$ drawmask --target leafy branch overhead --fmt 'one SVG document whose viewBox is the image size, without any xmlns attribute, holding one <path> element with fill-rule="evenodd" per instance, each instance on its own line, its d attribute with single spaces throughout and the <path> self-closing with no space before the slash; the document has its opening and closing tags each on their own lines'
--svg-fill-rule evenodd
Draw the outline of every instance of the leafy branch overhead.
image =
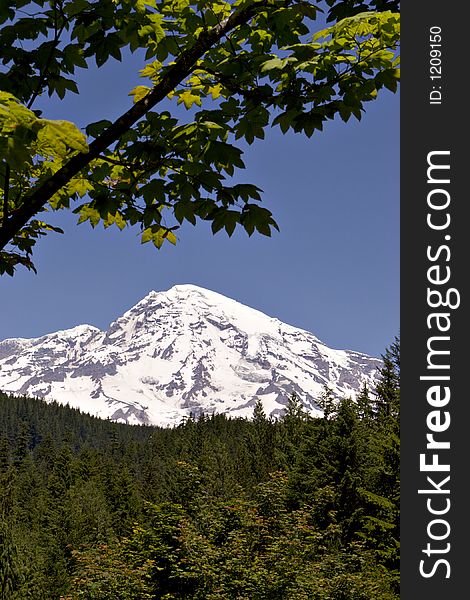
<svg viewBox="0 0 470 600">
<path fill-rule="evenodd" d="M 238 171 L 244 168 L 242 144 L 264 138 L 266 127 L 278 126 L 284 134 L 290 130 L 311 136 L 337 115 L 345 121 L 361 118 L 365 102 L 375 99 L 380 89 L 397 90 L 399 28 L 398 3 L 392 0 L 310 2 L 306 0 L 160 0 L 34 0 L 5 0 L 0 7 L 0 273 L 13 274 L 18 263 L 34 270 L 30 255 L 38 238 L 54 228 L 42 220 L 46 212 L 71 209 L 92 226 L 138 226 L 142 241 L 161 247 L 165 241 L 176 243 L 176 232 L 185 220 L 195 225 L 198 219 L 211 221 L 213 233 L 223 229 L 231 236 L 238 225 L 250 235 L 257 231 L 267 236 L 277 226 L 269 210 L 259 207 L 261 189 L 250 183 L 240 183 Z M 113 123 L 105 119 L 86 126 L 86 137 L 72 122 L 47 120 L 33 106 L 38 97 L 46 95 L 64 98 L 67 93 L 79 93 L 79 70 L 103 67 L 110 60 L 124 61 L 129 52 L 142 52 L 142 84 L 130 92 L 134 103 Z M 313 30 L 316 18 L 328 26 Z"/>
</svg>

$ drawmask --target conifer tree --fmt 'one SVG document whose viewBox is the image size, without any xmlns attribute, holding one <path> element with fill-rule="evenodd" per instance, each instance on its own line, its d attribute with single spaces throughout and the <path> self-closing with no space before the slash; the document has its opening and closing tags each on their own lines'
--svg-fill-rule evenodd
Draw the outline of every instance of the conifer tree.
<svg viewBox="0 0 470 600">
<path fill-rule="evenodd" d="M 255 425 L 255 427 L 262 426 L 266 423 L 266 415 L 262 401 L 258 398 L 256 398 L 255 405 L 253 411 L 253 422 Z"/>
<path fill-rule="evenodd" d="M 325 385 L 322 393 L 317 400 L 318 407 L 323 411 L 323 417 L 325 421 L 327 421 L 334 416 L 336 411 L 337 405 L 337 400 L 335 400 L 333 393 L 331 389 L 328 385 Z"/>
<path fill-rule="evenodd" d="M 370 420 L 373 415 L 373 400 L 370 395 L 369 390 L 367 383 L 364 382 L 360 392 L 356 399 L 356 407 L 357 413 L 360 419 L 366 421 Z"/>
<path fill-rule="evenodd" d="M 284 412 L 280 420 L 276 425 L 275 432 L 275 448 L 276 468 L 290 472 L 295 466 L 299 449 L 304 432 L 304 425 L 308 419 L 308 415 L 295 391 L 290 395 Z"/>
<path fill-rule="evenodd" d="M 338 519 L 342 526 L 342 543 L 348 543 L 354 540 L 359 529 L 362 515 L 361 498 L 363 457 L 361 455 L 360 430 L 359 430 L 357 414 L 352 399 L 343 399 L 339 404 L 334 422 L 334 430 L 332 444 L 333 463 L 336 467 L 336 471 L 333 475 L 336 490 L 335 507 L 338 513 Z"/>
<path fill-rule="evenodd" d="M 289 397 L 284 414 L 282 419 L 287 428 L 293 431 L 300 423 L 308 418 L 308 414 L 305 409 L 300 399 L 294 391 Z"/>
<path fill-rule="evenodd" d="M 250 430 L 248 432 L 246 441 L 251 458 L 251 475 L 254 482 L 264 481 L 267 477 L 272 460 L 273 452 L 272 429 L 270 420 L 267 417 L 261 400 L 257 397 L 253 412 L 253 417 Z"/>
<path fill-rule="evenodd" d="M 399 339 L 395 337 L 395 340 L 382 356 L 383 366 L 379 370 L 379 382 L 376 387 L 376 398 L 375 402 L 377 419 L 381 420 L 388 420 L 390 424 L 394 423 L 398 425 L 399 413 L 400 389 L 400 366 Z"/>
</svg>

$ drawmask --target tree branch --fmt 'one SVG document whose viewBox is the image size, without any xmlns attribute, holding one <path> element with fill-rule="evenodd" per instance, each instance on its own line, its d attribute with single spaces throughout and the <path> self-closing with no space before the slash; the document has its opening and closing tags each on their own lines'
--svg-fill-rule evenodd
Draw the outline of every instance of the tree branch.
<svg viewBox="0 0 470 600">
<path fill-rule="evenodd" d="M 207 31 L 203 32 L 192 46 L 183 52 L 175 62 L 166 72 L 149 94 L 137 102 L 111 125 L 97 138 L 90 144 L 88 153 L 80 153 L 74 156 L 60 169 L 46 181 L 26 196 L 23 203 L 0 228 L 0 250 L 4 248 L 30 219 L 43 210 L 50 199 L 76 175 L 125 133 L 150 110 L 161 101 L 179 84 L 190 74 L 198 60 L 215 44 L 221 40 L 225 35 L 240 25 L 247 23 L 258 10 L 267 4 L 267 0 L 257 0 L 246 6 L 236 11 L 218 25 Z"/>
</svg>

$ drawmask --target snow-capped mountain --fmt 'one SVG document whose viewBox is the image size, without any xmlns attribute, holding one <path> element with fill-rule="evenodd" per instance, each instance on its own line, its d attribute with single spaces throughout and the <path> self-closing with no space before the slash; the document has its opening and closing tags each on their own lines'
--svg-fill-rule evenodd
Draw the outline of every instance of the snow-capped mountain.
<svg viewBox="0 0 470 600">
<path fill-rule="evenodd" d="M 7 339 L 0 342 L 0 390 L 56 400 L 100 417 L 124 422 L 166 425 L 178 424 L 186 416 L 203 413 L 224 412 L 234 416 L 251 416 L 256 398 L 261 399 L 267 414 L 278 415 L 283 411 L 290 395 L 295 392 L 312 413 L 321 414 L 316 403 L 327 383 L 336 396 L 354 396 L 365 381 L 373 388 L 380 360 L 352 351 L 330 349 L 311 333 L 289 325 L 217 293 L 191 285 L 178 285 L 165 292 L 152 292 L 103 331 L 87 324 L 46 335 L 36 339 Z"/>
</svg>

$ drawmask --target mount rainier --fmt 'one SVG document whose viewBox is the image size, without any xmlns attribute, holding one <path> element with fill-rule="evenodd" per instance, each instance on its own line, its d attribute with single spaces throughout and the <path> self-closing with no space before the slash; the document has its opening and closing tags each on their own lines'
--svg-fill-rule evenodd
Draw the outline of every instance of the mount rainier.
<svg viewBox="0 0 470 600">
<path fill-rule="evenodd" d="M 289 325 L 212 291 L 190 285 L 177 285 L 165 292 L 152 292 L 103 331 L 87 324 L 32 339 L 15 338 L 0 341 L 0 387 L 3 391 L 54 400 L 100 417 L 135 424 L 175 425 L 191 414 L 223 412 L 233 416 L 251 417 L 256 398 L 261 400 L 268 415 L 277 416 L 283 411 L 290 395 L 295 391 L 311 414 L 322 414 L 316 402 L 327 384 L 336 396 L 355 396 L 365 381 L 373 389 L 381 361 L 358 352 L 330 349 L 311 333 Z"/>
</svg>

